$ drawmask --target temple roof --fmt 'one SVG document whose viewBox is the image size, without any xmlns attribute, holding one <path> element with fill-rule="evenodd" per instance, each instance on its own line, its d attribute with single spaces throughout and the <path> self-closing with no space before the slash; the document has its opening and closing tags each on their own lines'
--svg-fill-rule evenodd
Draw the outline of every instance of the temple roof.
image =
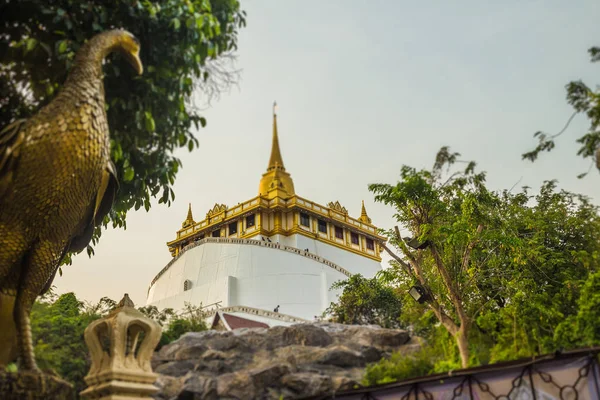
<svg viewBox="0 0 600 400">
<path fill-rule="evenodd" d="M 265 323 L 233 315 L 233 314 L 222 313 L 218 312 L 215 316 L 211 328 L 215 328 L 218 324 L 222 317 L 224 325 L 227 330 L 233 330 L 243 328 L 269 328 L 269 325 Z"/>
</svg>

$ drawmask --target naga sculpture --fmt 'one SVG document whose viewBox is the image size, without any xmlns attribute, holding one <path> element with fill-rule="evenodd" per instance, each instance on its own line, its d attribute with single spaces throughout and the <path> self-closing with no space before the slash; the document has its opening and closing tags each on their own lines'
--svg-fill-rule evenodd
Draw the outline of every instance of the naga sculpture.
<svg viewBox="0 0 600 400">
<path fill-rule="evenodd" d="M 18 356 L 20 360 L 20 370 L 38 372 L 34 355 L 29 315 L 35 299 L 49 289 L 62 259 L 69 252 L 79 252 L 86 248 L 92 237 L 94 229 L 111 209 L 117 187 L 115 168 L 110 159 L 109 132 L 105 107 L 102 66 L 104 58 L 111 53 L 117 51 L 123 54 L 140 75 L 144 69 L 139 58 L 139 41 L 126 30 L 112 30 L 96 35 L 81 47 L 75 57 L 74 64 L 61 91 L 54 100 L 29 119 L 16 121 L 0 132 L 0 365 L 8 363 Z"/>
</svg>

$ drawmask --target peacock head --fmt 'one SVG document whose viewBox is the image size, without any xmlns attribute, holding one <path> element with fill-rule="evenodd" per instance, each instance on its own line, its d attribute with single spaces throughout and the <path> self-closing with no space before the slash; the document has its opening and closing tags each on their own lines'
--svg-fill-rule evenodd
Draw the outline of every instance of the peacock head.
<svg viewBox="0 0 600 400">
<path fill-rule="evenodd" d="M 116 36 L 117 44 L 118 48 L 128 61 L 133 67 L 140 76 L 143 72 L 143 66 L 141 61 L 139 57 L 140 46 L 140 42 L 134 35 L 129 32 L 125 30 L 120 30 L 120 34 Z"/>
</svg>

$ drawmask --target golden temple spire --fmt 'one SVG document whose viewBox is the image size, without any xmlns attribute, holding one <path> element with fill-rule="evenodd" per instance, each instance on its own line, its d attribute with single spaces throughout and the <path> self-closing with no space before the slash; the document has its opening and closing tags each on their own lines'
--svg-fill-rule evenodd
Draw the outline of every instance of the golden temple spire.
<svg viewBox="0 0 600 400">
<path fill-rule="evenodd" d="M 271 198 L 278 197 L 289 198 L 295 194 L 294 186 L 290 174 L 286 172 L 281 154 L 278 136 L 277 117 L 276 108 L 278 103 L 274 102 L 273 107 L 273 127 L 271 151 L 267 172 L 263 174 L 259 186 L 259 194 Z"/>
<path fill-rule="evenodd" d="M 363 222 L 370 224 L 371 224 L 371 218 L 368 217 L 364 203 L 364 199 L 362 202 L 362 204 L 361 215 L 359 219 L 360 220 Z"/>
<path fill-rule="evenodd" d="M 276 115 L 277 104 L 278 103 L 274 102 L 273 107 L 273 131 L 271 153 L 270 158 L 267 170 L 271 170 L 278 167 L 285 170 L 283 162 L 279 145 L 278 137 L 277 122 L 277 113 Z"/>
<path fill-rule="evenodd" d="M 191 206 L 191 203 L 189 203 L 188 211 L 187 216 L 185 220 L 182 224 L 182 228 L 185 228 L 194 224 L 195 224 L 195 222 L 193 218 Z"/>
</svg>

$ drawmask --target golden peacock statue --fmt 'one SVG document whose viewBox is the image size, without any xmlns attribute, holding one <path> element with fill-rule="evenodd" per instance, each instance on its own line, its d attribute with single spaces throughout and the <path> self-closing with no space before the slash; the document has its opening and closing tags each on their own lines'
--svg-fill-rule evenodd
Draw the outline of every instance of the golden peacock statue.
<svg viewBox="0 0 600 400">
<path fill-rule="evenodd" d="M 14 122 L 0 131 L 0 366 L 19 356 L 22 370 L 38 371 L 34 356 L 29 316 L 35 298 L 49 289 L 62 259 L 69 252 L 79 252 L 86 248 L 92 237 L 94 229 L 111 209 L 117 187 L 115 169 L 110 159 L 109 133 L 105 105 L 102 66 L 104 58 L 111 53 L 117 51 L 123 54 L 140 75 L 144 69 L 139 58 L 140 43 L 131 33 L 119 29 L 98 34 L 80 48 L 63 88 L 53 101 L 29 119 Z"/>
</svg>

